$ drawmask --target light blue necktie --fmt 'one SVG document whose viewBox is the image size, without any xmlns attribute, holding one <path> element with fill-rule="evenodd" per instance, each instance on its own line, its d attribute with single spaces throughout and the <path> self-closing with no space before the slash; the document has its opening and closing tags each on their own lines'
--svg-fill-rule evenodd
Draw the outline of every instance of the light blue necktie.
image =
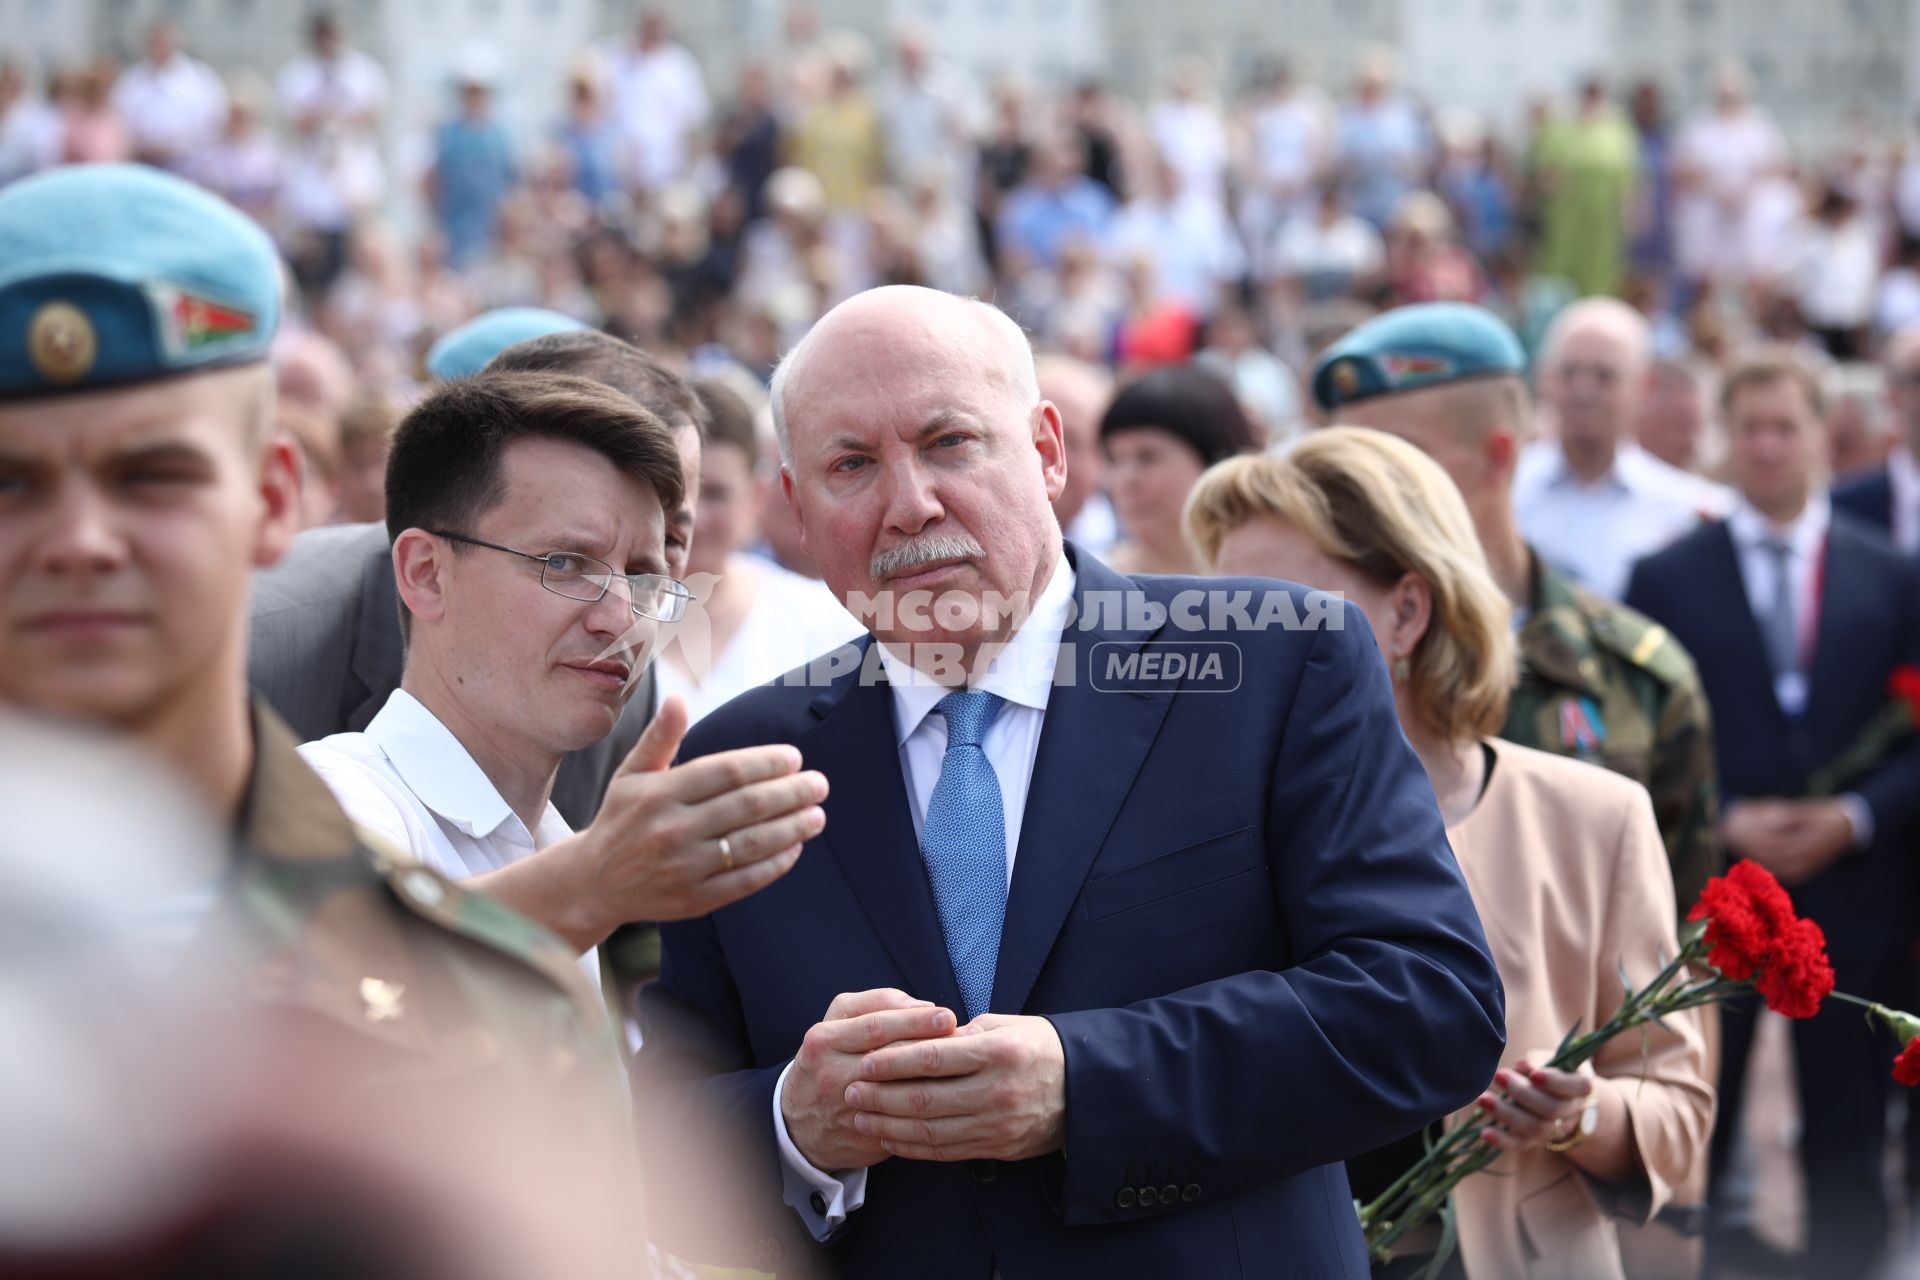
<svg viewBox="0 0 1920 1280">
<path fill-rule="evenodd" d="M 968 1019 L 989 1009 L 1007 895 L 1006 844 L 1002 796 L 996 774 L 980 743 L 1004 704 L 996 694 L 976 690 L 950 693 L 937 705 L 946 722 L 948 738 L 940 773 L 925 815 L 922 851 L 949 955 Z"/>
</svg>

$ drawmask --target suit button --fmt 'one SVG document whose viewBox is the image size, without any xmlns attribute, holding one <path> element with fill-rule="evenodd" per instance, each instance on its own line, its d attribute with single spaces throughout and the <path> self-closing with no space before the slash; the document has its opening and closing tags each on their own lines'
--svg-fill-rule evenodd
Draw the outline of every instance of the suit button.
<svg viewBox="0 0 1920 1280">
<path fill-rule="evenodd" d="M 1156 1188 L 1149 1186 L 1138 1189 L 1138 1200 L 1140 1205 L 1144 1207 L 1154 1206 L 1158 1201 L 1159 1192 Z"/>
<path fill-rule="evenodd" d="M 1121 1188 L 1116 1197 L 1116 1204 L 1120 1209 L 1125 1210 L 1134 1208 L 1137 1202 L 1137 1192 L 1132 1188 Z"/>
<path fill-rule="evenodd" d="M 1172 1205 L 1180 1202 L 1181 1189 L 1176 1185 L 1170 1184 L 1159 1189 L 1159 1202 L 1166 1205 Z"/>
<path fill-rule="evenodd" d="M 1201 1188 L 1198 1184 L 1189 1184 L 1181 1191 L 1181 1198 L 1183 1202 L 1191 1203 L 1197 1200 L 1202 1193 Z"/>
<path fill-rule="evenodd" d="M 823 1217 L 827 1214 L 827 1203 L 822 1193 L 816 1191 L 811 1194 L 809 1201 L 811 1207 L 816 1215 Z"/>
<path fill-rule="evenodd" d="M 969 1172 L 973 1182 L 979 1185 L 992 1185 L 997 1182 L 998 1174 L 997 1162 L 993 1160 L 976 1160 L 969 1163 Z"/>
</svg>

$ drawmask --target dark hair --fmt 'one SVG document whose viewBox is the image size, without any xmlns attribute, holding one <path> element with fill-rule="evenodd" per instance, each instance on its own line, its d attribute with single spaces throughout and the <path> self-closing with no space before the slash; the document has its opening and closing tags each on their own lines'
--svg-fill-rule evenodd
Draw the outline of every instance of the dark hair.
<svg viewBox="0 0 1920 1280">
<path fill-rule="evenodd" d="M 1128 429 L 1159 427 L 1184 440 L 1209 466 L 1231 456 L 1252 450 L 1257 443 L 1255 432 L 1231 387 L 1220 377 L 1194 366 L 1170 366 L 1151 371 L 1120 389 L 1102 419 L 1099 432 L 1103 442 Z"/>
<path fill-rule="evenodd" d="M 1721 409 L 1723 414 L 1730 414 L 1738 393 L 1757 387 L 1786 382 L 1797 384 L 1802 390 L 1806 403 L 1816 419 L 1824 419 L 1826 406 L 1824 389 L 1819 378 L 1808 364 L 1789 348 L 1762 348 L 1740 358 L 1724 378 L 1721 391 Z"/>
<path fill-rule="evenodd" d="M 387 527 L 392 539 L 408 528 L 463 531 L 504 497 L 503 456 L 508 445 L 518 439 L 543 438 L 579 444 L 604 456 L 623 472 L 653 488 L 666 512 L 676 510 L 684 500 L 684 482 L 671 432 L 658 415 L 602 383 L 567 375 L 485 371 L 475 376 L 446 383 L 413 408 L 394 431 L 386 475 Z"/>
<path fill-rule="evenodd" d="M 523 341 L 501 351 L 485 367 L 485 372 L 564 373 L 598 382 L 626 396 L 676 430 L 688 424 L 705 440 L 708 415 L 688 383 L 650 354 L 628 342 L 596 330 L 572 330 Z"/>
<path fill-rule="evenodd" d="M 755 429 L 753 411 L 744 398 L 721 379 L 709 377 L 693 379 L 692 388 L 705 409 L 707 418 L 707 445 L 730 445 L 745 454 L 750 466 L 757 460 L 760 440 Z"/>
</svg>

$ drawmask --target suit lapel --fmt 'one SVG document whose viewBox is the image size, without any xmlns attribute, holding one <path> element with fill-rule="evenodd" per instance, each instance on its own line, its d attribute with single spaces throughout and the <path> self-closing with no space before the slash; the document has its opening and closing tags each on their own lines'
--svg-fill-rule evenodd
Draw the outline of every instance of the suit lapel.
<svg viewBox="0 0 1920 1280">
<path fill-rule="evenodd" d="M 1852 531 L 1844 526 L 1844 516 L 1831 522 L 1818 571 L 1820 576 L 1819 613 L 1808 677 L 1808 712 L 1825 705 L 1825 695 L 1847 680 L 1839 668 L 1859 646 L 1847 644 L 1847 602 L 1857 599 L 1871 599 L 1880 585 L 1873 582 L 1855 545 Z"/>
<path fill-rule="evenodd" d="M 1137 585 L 1069 545 L 1067 551 L 1077 571 L 1074 618 L 1062 638 L 1063 646 L 1028 789 L 997 965 L 992 1010 L 1003 1013 L 1020 1013 L 1172 703 L 1172 690 L 1147 694 L 1099 691 L 1092 686 L 1093 655 L 1106 644 L 1136 651 L 1155 630 L 1086 626 L 1113 618 L 1108 614 L 1089 615 L 1085 602 L 1088 591 L 1108 593 L 1104 599 L 1120 600 Z"/>
<path fill-rule="evenodd" d="M 390 552 L 369 561 L 363 579 L 357 629 L 349 667 L 364 689 L 363 701 L 349 714 L 347 729 L 363 731 L 400 683 L 404 657 L 398 622 L 399 603 Z"/>
<path fill-rule="evenodd" d="M 959 1012 L 964 1010 L 913 828 L 898 746 L 891 691 L 875 655 L 861 667 L 871 667 L 875 679 L 863 679 L 859 671 L 839 678 L 814 701 L 812 710 L 823 722 L 799 743 L 808 767 L 828 776 L 832 788 L 823 807 L 827 820 L 823 836 L 879 938 L 905 978 L 908 993 Z M 871 654 L 871 636 L 856 642 L 864 660 Z"/>
<path fill-rule="evenodd" d="M 1891 535 L 1893 523 L 1893 489 L 1890 470 L 1883 467 L 1875 477 L 1871 490 L 1869 518 Z"/>
<path fill-rule="evenodd" d="M 1729 647 L 1737 683 L 1749 686 L 1747 696 L 1761 699 L 1785 728 L 1785 713 L 1779 705 L 1766 645 L 1746 585 L 1729 525 L 1723 520 L 1717 524 L 1710 544 L 1711 570 L 1699 584 L 1702 604 L 1710 615 L 1730 616 L 1739 639 Z"/>
</svg>

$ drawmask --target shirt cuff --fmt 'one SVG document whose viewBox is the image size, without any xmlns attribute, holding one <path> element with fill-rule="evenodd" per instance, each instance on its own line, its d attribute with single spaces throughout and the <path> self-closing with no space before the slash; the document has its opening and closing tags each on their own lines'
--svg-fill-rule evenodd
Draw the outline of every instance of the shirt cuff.
<svg viewBox="0 0 1920 1280">
<path fill-rule="evenodd" d="M 1836 801 L 1849 820 L 1852 830 L 1852 849 L 1859 850 L 1867 848 L 1872 842 L 1875 831 L 1873 813 L 1866 799 L 1858 793 L 1850 792 L 1836 796 Z"/>
<path fill-rule="evenodd" d="M 782 1161 L 785 1203 L 796 1212 L 816 1241 L 824 1242 L 844 1225 L 848 1217 L 863 1206 L 869 1170 L 862 1168 L 831 1174 L 821 1171 L 811 1164 L 792 1142 L 785 1123 L 780 1104 L 786 1078 L 793 1066 L 790 1062 L 777 1079 L 773 1095 L 772 1120 Z"/>
</svg>

